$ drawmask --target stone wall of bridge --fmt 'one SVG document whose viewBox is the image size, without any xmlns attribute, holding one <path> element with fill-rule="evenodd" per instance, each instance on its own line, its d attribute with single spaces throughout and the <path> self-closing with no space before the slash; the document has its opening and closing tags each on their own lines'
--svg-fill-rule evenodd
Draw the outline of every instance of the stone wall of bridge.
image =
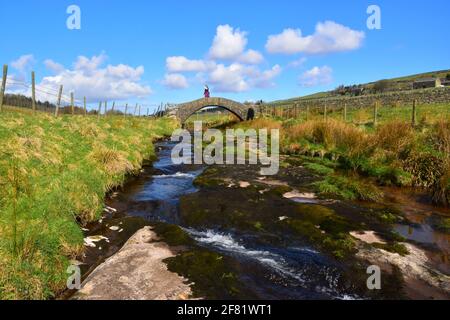
<svg viewBox="0 0 450 320">
<path fill-rule="evenodd" d="M 174 114 L 183 124 L 191 116 L 196 112 L 204 108 L 209 107 L 220 107 L 227 110 L 232 113 L 236 115 L 240 120 L 247 120 L 249 114 L 249 110 L 253 109 L 256 114 L 258 112 L 257 108 L 250 106 L 228 99 L 217 97 L 213 97 L 209 98 L 204 98 L 200 99 L 190 102 L 178 105 L 176 110 L 175 110 Z"/>
</svg>

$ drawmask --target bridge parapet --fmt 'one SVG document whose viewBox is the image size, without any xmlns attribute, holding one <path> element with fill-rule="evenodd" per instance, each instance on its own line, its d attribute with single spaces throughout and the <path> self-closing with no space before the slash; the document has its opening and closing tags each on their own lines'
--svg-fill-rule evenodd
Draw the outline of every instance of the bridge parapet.
<svg viewBox="0 0 450 320">
<path fill-rule="evenodd" d="M 234 114 L 242 121 L 246 120 L 252 115 L 254 116 L 257 110 L 252 106 L 245 105 L 241 103 L 229 99 L 218 97 L 212 97 L 208 98 L 204 98 L 193 101 L 186 103 L 181 104 L 177 106 L 176 115 L 183 125 L 188 118 L 196 112 L 206 107 L 219 107 L 225 109 Z"/>
</svg>

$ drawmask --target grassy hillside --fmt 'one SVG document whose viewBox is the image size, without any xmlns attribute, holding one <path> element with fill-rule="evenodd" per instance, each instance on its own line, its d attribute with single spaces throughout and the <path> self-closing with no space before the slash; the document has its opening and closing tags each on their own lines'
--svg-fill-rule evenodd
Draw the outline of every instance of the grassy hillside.
<svg viewBox="0 0 450 320">
<path fill-rule="evenodd" d="M 103 209 L 103 197 L 108 190 L 123 183 L 127 174 L 137 173 L 144 159 L 154 156 L 152 140 L 169 134 L 176 125 L 173 121 L 165 119 L 156 120 L 116 117 L 103 118 L 76 116 L 65 116 L 58 118 L 42 113 L 21 112 L 7 107 L 7 111 L 0 114 L 0 299 L 36 299 L 51 298 L 65 286 L 68 261 L 81 253 L 83 249 L 82 224 L 98 218 Z"/>
<path fill-rule="evenodd" d="M 446 70 L 443 70 L 424 73 L 389 79 L 384 79 L 389 83 L 389 87 L 394 90 L 409 90 L 412 88 L 412 84 L 418 79 L 434 77 L 439 78 L 444 78 L 450 73 L 450 69 Z M 288 99 L 271 102 L 271 104 L 280 105 L 289 104 L 301 101 L 301 100 L 318 99 L 323 98 L 336 97 L 331 90 L 324 92 L 320 92 L 305 96 L 301 97 L 296 97 Z M 364 84 L 360 84 L 365 88 L 370 90 L 374 85 L 376 81 Z"/>
</svg>

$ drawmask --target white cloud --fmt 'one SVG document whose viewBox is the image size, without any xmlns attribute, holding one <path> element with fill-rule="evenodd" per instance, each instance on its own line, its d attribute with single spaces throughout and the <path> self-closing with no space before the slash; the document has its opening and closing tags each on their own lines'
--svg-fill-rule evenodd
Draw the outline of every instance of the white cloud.
<svg viewBox="0 0 450 320">
<path fill-rule="evenodd" d="M 12 67 L 20 72 L 25 72 L 35 61 L 34 56 L 31 54 L 27 54 L 29 55 L 23 55 L 16 60 L 11 62 L 11 65 Z"/>
<path fill-rule="evenodd" d="M 312 87 L 321 85 L 325 85 L 329 84 L 333 82 L 333 78 L 332 75 L 333 71 L 329 66 L 317 67 L 317 66 L 303 73 L 300 77 L 300 85 L 306 87 Z"/>
<path fill-rule="evenodd" d="M 229 25 L 219 25 L 217 28 L 215 37 L 213 41 L 212 47 L 210 49 L 210 57 L 214 59 L 218 59 L 229 60 L 237 59 L 244 51 L 248 41 L 247 42 L 246 32 L 241 32 L 239 29 L 235 29 Z"/>
<path fill-rule="evenodd" d="M 213 90 L 219 92 L 243 92 L 251 90 L 253 88 L 266 88 L 274 85 L 273 81 L 281 72 L 281 68 L 278 64 L 269 70 L 261 71 L 256 66 L 249 66 L 238 63 L 234 63 L 228 66 L 220 64 L 207 76 L 207 81 L 213 85 Z"/>
<path fill-rule="evenodd" d="M 217 28 L 213 43 L 209 51 L 209 57 L 212 59 L 223 60 L 248 64 L 260 64 L 264 59 L 261 53 L 255 50 L 251 49 L 246 50 L 247 42 L 248 44 L 247 33 L 239 29 L 235 29 L 229 25 L 219 25 Z"/>
<path fill-rule="evenodd" d="M 258 51 L 246 48 L 248 42 L 247 37 L 247 32 L 234 28 L 229 25 L 219 25 L 216 30 L 216 34 L 206 59 L 194 60 L 189 59 L 183 56 L 171 56 L 166 59 L 166 65 L 167 73 L 162 81 L 163 84 L 172 89 L 183 89 L 188 87 L 188 82 L 183 73 L 190 72 L 196 72 L 195 76 L 192 80 L 201 84 L 206 83 L 211 84 L 211 89 L 216 92 L 241 92 L 248 91 L 254 88 L 266 88 L 274 85 L 273 79 L 281 73 L 281 68 L 278 64 L 268 70 L 261 70 L 257 65 L 261 64 L 264 60 L 263 55 Z"/>
<path fill-rule="evenodd" d="M 264 61 L 264 58 L 261 53 L 255 50 L 250 49 L 238 57 L 238 60 L 243 63 L 248 64 L 259 64 Z"/>
<path fill-rule="evenodd" d="M 302 52 L 309 54 L 317 54 L 347 51 L 358 49 L 361 45 L 365 36 L 364 32 L 353 30 L 347 27 L 332 21 L 327 21 L 316 25 L 315 34 L 303 37 L 301 29 L 285 29 L 281 34 L 269 36 L 266 46 L 266 50 L 271 53 L 293 54 Z"/>
<path fill-rule="evenodd" d="M 58 73 L 62 72 L 64 70 L 64 66 L 50 59 L 48 59 L 44 61 L 44 64 L 46 68 L 57 74 Z"/>
<path fill-rule="evenodd" d="M 249 90 L 249 85 L 244 77 L 245 72 L 245 68 L 242 64 L 235 63 L 228 66 L 221 64 L 217 65 L 216 69 L 212 71 L 209 75 L 209 82 L 214 85 L 214 90 L 220 92 L 241 92 Z"/>
<path fill-rule="evenodd" d="M 86 73 L 94 71 L 107 60 L 107 56 L 103 53 L 100 54 L 100 55 L 90 58 L 83 56 L 79 56 L 75 62 L 74 65 L 74 69 Z"/>
<path fill-rule="evenodd" d="M 141 78 L 144 73 L 144 66 L 139 66 L 135 68 L 124 64 L 114 65 L 109 65 L 102 67 L 106 59 L 105 54 L 89 58 L 80 55 L 75 62 L 72 70 L 58 67 L 62 65 L 54 63 L 46 63 L 47 67 L 57 65 L 58 72 L 53 76 L 44 77 L 39 85 L 42 87 L 52 88 L 55 90 L 62 84 L 64 87 L 64 93 L 66 94 L 73 91 L 78 98 L 86 96 L 88 102 L 97 102 L 103 100 L 125 100 L 125 99 L 146 97 L 153 92 L 150 87 L 141 83 Z"/>
<path fill-rule="evenodd" d="M 188 81 L 184 75 L 176 73 L 172 74 L 166 74 L 164 79 L 162 82 L 165 86 L 171 89 L 184 89 L 189 87 Z"/>
<path fill-rule="evenodd" d="M 191 60 L 183 56 L 173 56 L 166 59 L 166 67 L 169 72 L 197 72 L 206 71 L 213 66 L 214 62 L 208 62 L 201 60 Z"/>
<path fill-rule="evenodd" d="M 302 57 L 289 63 L 288 66 L 292 68 L 297 68 L 301 67 L 306 63 L 307 59 L 306 57 Z"/>
<path fill-rule="evenodd" d="M 282 68 L 277 64 L 270 69 L 262 72 L 254 78 L 254 85 L 259 88 L 263 88 L 272 87 L 276 84 L 273 81 L 274 78 L 281 74 L 282 70 Z"/>
<path fill-rule="evenodd" d="M 139 81 L 142 76 L 144 73 L 144 67 L 139 65 L 136 69 L 130 66 L 122 64 L 120 64 L 115 66 L 108 65 L 106 68 L 106 74 L 111 77 L 117 79 L 124 79 L 132 81 Z"/>
</svg>

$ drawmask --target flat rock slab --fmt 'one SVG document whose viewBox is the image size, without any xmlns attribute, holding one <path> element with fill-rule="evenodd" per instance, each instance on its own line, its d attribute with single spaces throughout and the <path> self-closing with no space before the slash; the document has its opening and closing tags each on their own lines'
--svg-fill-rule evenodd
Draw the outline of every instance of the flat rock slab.
<svg viewBox="0 0 450 320">
<path fill-rule="evenodd" d="M 130 238 L 120 251 L 108 259 L 91 273 L 83 283 L 81 289 L 74 295 L 73 299 L 80 300 L 175 300 L 188 299 L 192 294 L 191 290 L 185 279 L 176 274 L 169 271 L 163 260 L 175 255 L 166 243 L 158 242 L 158 237 L 150 227 L 145 227 Z"/>
</svg>

